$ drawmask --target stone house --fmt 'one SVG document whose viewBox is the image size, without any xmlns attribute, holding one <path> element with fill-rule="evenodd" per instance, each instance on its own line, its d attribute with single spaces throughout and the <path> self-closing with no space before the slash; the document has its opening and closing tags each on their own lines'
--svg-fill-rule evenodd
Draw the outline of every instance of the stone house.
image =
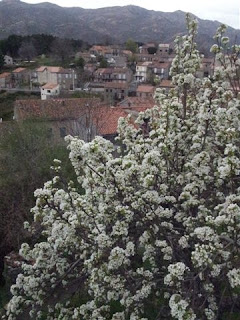
<svg viewBox="0 0 240 320">
<path fill-rule="evenodd" d="M 13 65 L 14 64 L 13 59 L 13 58 L 7 55 L 5 55 L 4 58 L 4 64 L 7 65 Z"/>
<path fill-rule="evenodd" d="M 13 87 L 25 86 L 29 86 L 30 84 L 31 75 L 31 71 L 29 69 L 20 67 L 15 69 L 12 72 L 12 79 Z"/>
<path fill-rule="evenodd" d="M 153 98 L 154 93 L 156 88 L 154 86 L 148 85 L 139 85 L 136 92 L 137 97 L 144 98 Z"/>
<path fill-rule="evenodd" d="M 42 85 L 49 83 L 59 84 L 60 88 L 60 90 L 74 90 L 77 80 L 77 74 L 71 69 L 65 69 L 61 67 L 45 66 L 41 66 L 33 72 L 32 77 L 33 82 L 36 82 Z"/>
<path fill-rule="evenodd" d="M 93 45 L 89 50 L 90 54 L 92 54 L 96 56 L 104 56 L 107 51 L 108 51 L 108 47 L 107 46 Z"/>
<path fill-rule="evenodd" d="M 131 81 L 132 77 L 132 71 L 128 68 L 98 68 L 94 73 L 94 81 L 97 82 L 117 82 L 128 83 Z"/>
<path fill-rule="evenodd" d="M 157 55 L 164 57 L 167 57 L 169 55 L 170 49 L 170 45 L 168 44 L 164 44 L 160 43 L 158 46 Z"/>
<path fill-rule="evenodd" d="M 169 62 L 154 62 L 153 64 L 149 66 L 149 70 L 150 69 L 152 70 L 152 74 L 160 80 L 163 79 L 168 79 L 169 77 L 169 73 L 171 65 L 171 63 Z"/>
<path fill-rule="evenodd" d="M 54 84 L 48 83 L 41 87 L 41 100 L 46 100 L 52 98 L 56 98 L 60 93 L 60 88 L 59 84 Z"/>
<path fill-rule="evenodd" d="M 96 70 L 95 70 L 93 74 L 93 81 L 96 82 L 100 83 L 105 82 L 111 82 L 111 78 L 112 68 L 100 68 Z"/>
<path fill-rule="evenodd" d="M 136 53 L 137 60 L 139 63 L 144 62 L 150 62 L 157 61 L 158 59 L 158 57 L 156 55 L 147 53 L 138 53 L 137 55 Z"/>
<path fill-rule="evenodd" d="M 149 43 L 147 43 L 139 47 L 139 53 L 142 54 L 148 55 L 149 53 L 149 49 L 151 48 L 155 48 L 156 52 L 157 51 L 157 47 L 155 43 L 151 42 Z"/>
<path fill-rule="evenodd" d="M 99 82 L 101 83 L 97 82 L 90 82 L 88 87 L 89 89 L 89 91 L 99 94 L 104 95 L 105 85 L 106 84 Z"/>
<path fill-rule="evenodd" d="M 121 117 L 127 117 L 130 113 L 134 125 L 134 121 L 137 117 L 138 113 L 152 107 L 152 104 L 146 105 L 139 105 L 112 107 L 107 106 L 101 103 L 99 99 L 94 99 L 83 98 L 79 99 L 62 99 L 40 100 L 19 100 L 15 102 L 14 115 L 15 120 L 19 122 L 29 120 L 35 121 L 37 126 L 38 122 L 45 125 L 50 141 L 61 144 L 66 143 L 64 137 L 67 135 L 77 136 L 86 141 L 91 141 L 97 134 L 115 143 L 114 139 L 117 135 L 118 119 Z"/>
<path fill-rule="evenodd" d="M 137 82 L 146 82 L 148 78 L 148 75 L 149 67 L 152 63 L 153 62 L 144 61 L 146 62 L 137 63 L 136 68 L 136 72 L 134 76 L 134 77 Z"/>
<path fill-rule="evenodd" d="M 150 97 L 139 97 L 136 96 L 132 97 L 128 97 L 121 101 L 116 105 L 119 107 L 130 108 L 141 107 L 145 107 L 148 109 L 153 107 L 156 103 L 154 99 Z"/>
<path fill-rule="evenodd" d="M 37 126 L 38 122 L 44 123 L 48 132 L 49 138 L 54 143 L 65 143 L 63 138 L 67 135 L 77 136 L 86 141 L 90 141 L 97 134 L 100 129 L 100 125 L 103 125 L 103 120 L 105 112 L 102 108 L 107 106 L 102 106 L 100 99 L 80 98 L 82 99 L 60 99 L 38 100 L 19 100 L 15 102 L 14 115 L 14 119 L 17 121 L 24 121 L 28 120 L 35 121 Z"/>
<path fill-rule="evenodd" d="M 94 55 L 97 56 L 101 56 L 107 59 L 112 57 L 117 56 L 121 53 L 120 52 L 119 46 L 115 45 L 102 46 L 100 45 L 94 45 L 89 49 L 89 53 Z"/>
<path fill-rule="evenodd" d="M 104 90 L 104 101 L 110 104 L 111 105 L 113 105 L 120 101 L 125 99 L 128 95 L 128 89 L 129 91 L 128 85 L 127 83 L 117 82 L 107 82 L 109 83 L 105 83 Z"/>
</svg>

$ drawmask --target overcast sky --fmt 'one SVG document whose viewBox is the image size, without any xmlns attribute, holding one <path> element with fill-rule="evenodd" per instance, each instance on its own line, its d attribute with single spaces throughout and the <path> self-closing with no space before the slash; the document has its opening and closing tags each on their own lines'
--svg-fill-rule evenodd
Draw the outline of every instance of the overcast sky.
<svg viewBox="0 0 240 320">
<path fill-rule="evenodd" d="M 194 14 L 203 19 L 216 20 L 227 24 L 235 28 L 240 29 L 240 0 L 162 0 L 94 0 L 83 1 L 79 0 L 47 0 L 43 1 L 39 0 L 22 0 L 25 2 L 30 3 L 51 2 L 63 7 L 72 7 L 93 8 L 97 8 L 113 6 L 122 6 L 131 4 L 135 5 L 151 10 L 169 12 L 177 10 L 181 10 L 186 12 L 190 12 Z"/>
</svg>

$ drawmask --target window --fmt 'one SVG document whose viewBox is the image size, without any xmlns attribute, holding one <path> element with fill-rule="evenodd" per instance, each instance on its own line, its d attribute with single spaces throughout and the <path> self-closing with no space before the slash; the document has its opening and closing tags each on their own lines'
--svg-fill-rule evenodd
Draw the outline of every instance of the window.
<svg viewBox="0 0 240 320">
<path fill-rule="evenodd" d="M 51 90 L 47 90 L 47 93 L 51 93 Z"/>
<path fill-rule="evenodd" d="M 66 135 L 66 127 L 60 127 L 60 137 L 64 138 Z"/>
</svg>

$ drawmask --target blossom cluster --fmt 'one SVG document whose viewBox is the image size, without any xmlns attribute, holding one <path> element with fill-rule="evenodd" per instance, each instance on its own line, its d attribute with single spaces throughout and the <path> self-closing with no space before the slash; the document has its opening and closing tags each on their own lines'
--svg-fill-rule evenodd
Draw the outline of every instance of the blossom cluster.
<svg viewBox="0 0 240 320">
<path fill-rule="evenodd" d="M 33 247 L 23 243 L 20 252 L 25 259 L 15 285 L 11 287 L 12 297 L 9 303 L 5 319 L 40 319 L 129 320 L 172 319 L 184 320 L 204 319 L 215 320 L 221 312 L 239 312 L 240 305 L 236 290 L 240 289 L 239 253 L 240 243 L 240 103 L 231 86 L 235 67 L 227 64 L 217 68 L 213 78 L 196 79 L 200 58 L 194 41 L 196 34 L 196 22 L 188 18 L 189 34 L 176 40 L 176 54 L 171 71 L 175 88 L 167 94 L 159 90 L 155 91 L 156 106 L 140 114 L 134 126 L 128 118 L 119 120 L 118 137 L 121 144 L 117 155 L 113 144 L 100 136 L 87 143 L 75 137 L 67 137 L 70 159 L 77 175 L 77 183 L 67 182 L 61 178 L 61 162 L 55 161 L 56 176 L 35 192 L 36 204 L 32 211 L 34 222 L 31 232 L 40 234 L 37 242 Z M 147 118 L 149 129 L 147 135 L 142 132 L 141 126 Z M 214 52 L 223 54 L 220 44 Z M 227 39 L 221 39 L 225 47 L 228 43 Z M 239 51 L 235 48 L 235 57 Z"/>
</svg>

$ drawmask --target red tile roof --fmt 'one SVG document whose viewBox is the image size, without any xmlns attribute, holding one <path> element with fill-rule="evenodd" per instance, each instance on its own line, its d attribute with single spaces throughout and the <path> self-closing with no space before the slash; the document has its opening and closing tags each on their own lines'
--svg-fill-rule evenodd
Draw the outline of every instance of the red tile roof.
<svg viewBox="0 0 240 320">
<path fill-rule="evenodd" d="M 42 66 L 38 68 L 37 67 L 36 72 L 44 72 L 42 71 L 46 70 L 52 73 L 60 73 L 64 71 L 64 68 L 56 66 Z"/>
<path fill-rule="evenodd" d="M 100 68 L 95 71 L 96 74 L 106 74 L 119 73 L 123 74 L 127 72 L 128 72 L 128 68 L 122 67 L 124 68 Z"/>
<path fill-rule="evenodd" d="M 118 67 L 112 69 L 113 71 L 113 73 L 119 73 L 123 74 L 128 72 L 130 70 L 128 68 L 124 67 L 121 68 L 121 67 L 116 68 Z"/>
<path fill-rule="evenodd" d="M 108 107 L 104 109 L 103 108 L 104 116 L 99 119 L 101 119 L 99 129 L 99 134 L 104 136 L 105 135 L 113 135 L 117 133 L 118 121 L 120 117 L 127 117 L 131 113 L 132 117 L 133 122 L 137 117 L 139 113 L 144 111 L 148 109 L 148 107 L 138 106 L 130 108 L 126 107 Z"/>
<path fill-rule="evenodd" d="M 138 113 L 144 111 L 150 107 L 148 106 L 122 107 L 111 107 L 101 104 L 99 99 L 94 99 L 83 98 L 79 99 L 64 99 L 42 100 L 20 100 L 15 102 L 15 116 L 16 120 L 37 119 L 43 119 L 54 121 L 58 121 L 66 119 L 71 119 L 75 120 L 86 114 L 91 113 L 91 118 L 97 129 L 97 134 L 102 135 L 114 135 L 117 133 L 118 119 L 121 117 L 125 117 L 129 114 L 131 114 L 134 120 L 138 115 Z"/>
<path fill-rule="evenodd" d="M 143 61 L 145 62 L 141 62 L 137 63 L 137 66 L 143 66 L 147 67 L 151 65 L 152 63 L 152 61 Z"/>
<path fill-rule="evenodd" d="M 129 50 L 124 50 L 121 52 L 125 55 L 127 55 L 131 56 L 134 54 Z"/>
<path fill-rule="evenodd" d="M 162 80 L 159 85 L 159 87 L 163 87 L 174 88 L 174 86 L 171 82 L 170 80 Z"/>
<path fill-rule="evenodd" d="M 118 104 L 119 107 L 143 107 L 152 108 L 156 103 L 154 99 L 150 97 L 146 98 L 147 97 L 127 97 L 127 98 L 120 102 Z"/>
<path fill-rule="evenodd" d="M 155 87 L 150 85 L 139 85 L 137 89 L 137 92 L 148 93 L 154 93 L 155 89 Z"/>
<path fill-rule="evenodd" d="M 96 74 L 102 74 L 111 73 L 111 69 L 109 68 L 100 68 L 96 70 L 95 73 Z"/>
<path fill-rule="evenodd" d="M 127 114 L 122 108 L 108 107 L 103 110 L 104 112 L 104 116 L 100 118 L 98 129 L 98 134 L 103 135 L 103 136 L 106 135 L 116 134 L 117 133 L 118 119 L 121 117 L 125 117 L 128 115 Z"/>
<path fill-rule="evenodd" d="M 171 63 L 172 62 L 154 62 L 151 67 L 156 68 L 161 68 L 166 69 L 170 67 Z"/>
<path fill-rule="evenodd" d="M 11 73 L 7 72 L 2 73 L 0 75 L 0 79 L 3 79 L 9 76 L 11 76 Z"/>
<path fill-rule="evenodd" d="M 18 68 L 17 68 L 11 72 L 16 73 L 20 73 L 28 70 L 26 68 L 22 68 L 20 67 Z"/>
<path fill-rule="evenodd" d="M 107 47 L 106 46 L 94 45 L 90 48 L 91 51 L 95 50 L 96 51 L 103 51 L 107 50 Z"/>
<path fill-rule="evenodd" d="M 43 119 L 51 121 L 55 121 L 67 119 L 77 119 L 83 115 L 86 111 L 86 109 L 92 106 L 96 106 L 100 105 L 100 99 L 78 98 L 80 99 L 62 99 L 40 100 L 19 100 L 15 102 L 15 106 L 14 113 L 16 120 L 37 119 Z"/>
<path fill-rule="evenodd" d="M 45 89 L 53 89 L 59 86 L 58 84 L 51 83 L 47 83 L 40 88 Z"/>
</svg>

